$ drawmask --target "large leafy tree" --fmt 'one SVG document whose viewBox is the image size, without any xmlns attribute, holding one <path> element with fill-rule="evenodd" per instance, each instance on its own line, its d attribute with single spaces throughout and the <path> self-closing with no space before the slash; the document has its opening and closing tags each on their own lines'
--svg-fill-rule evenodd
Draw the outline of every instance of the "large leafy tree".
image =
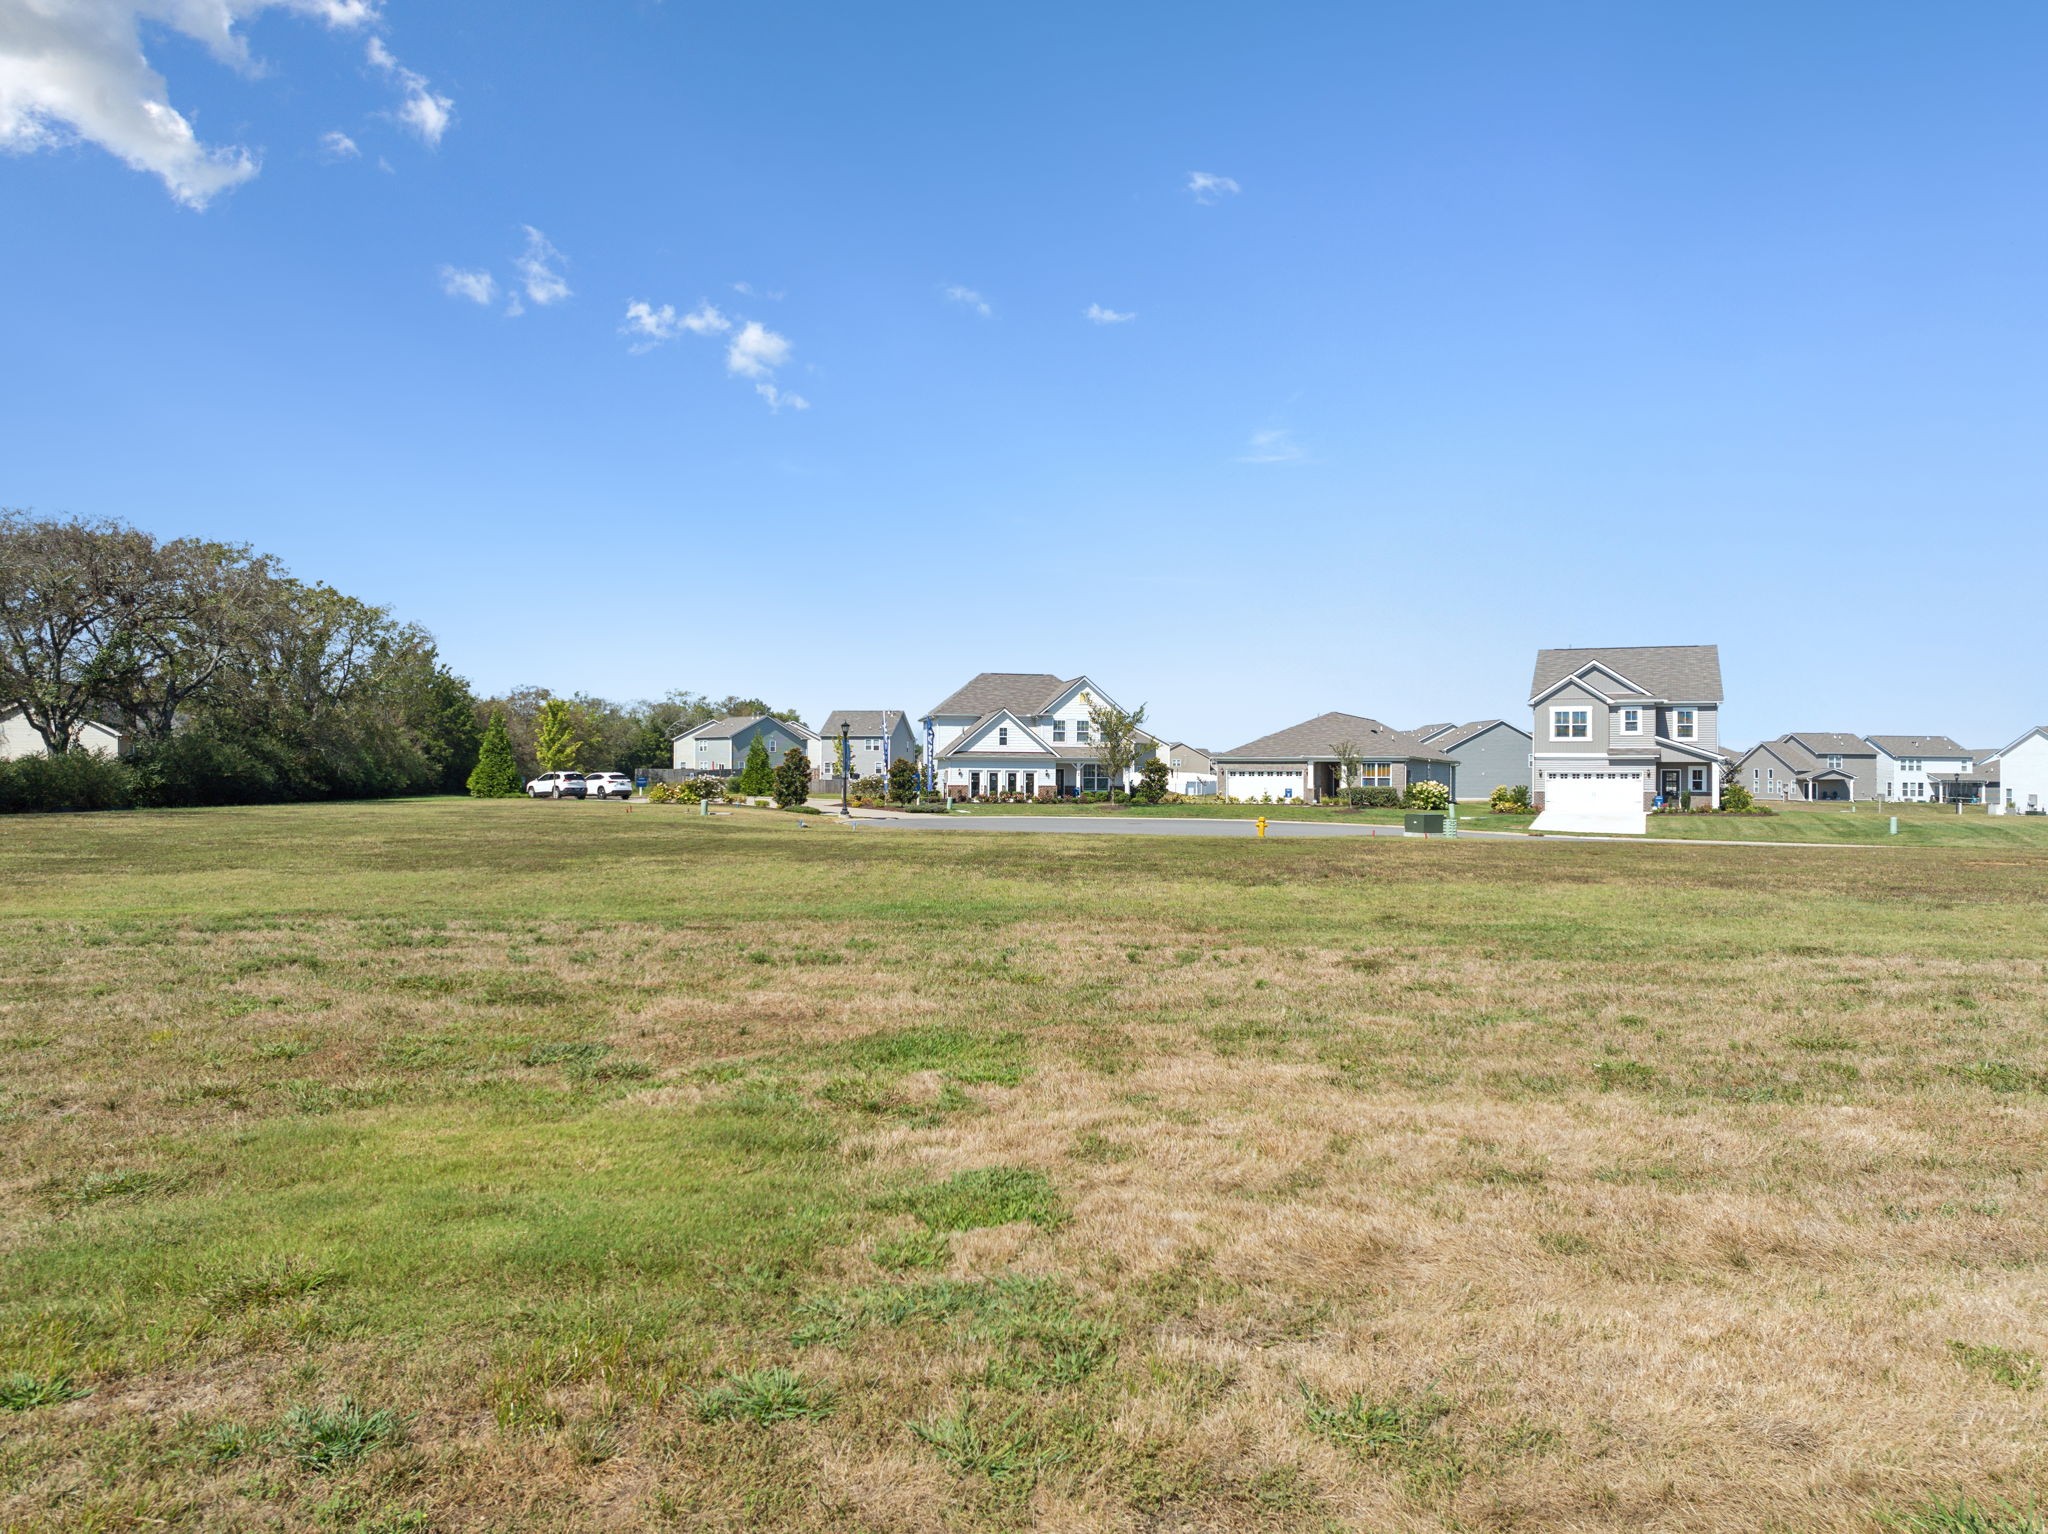
<svg viewBox="0 0 2048 1534">
<path fill-rule="evenodd" d="M 468 791 L 473 797 L 484 798 L 517 796 L 522 790 L 522 781 L 512 749 L 503 710 L 494 710 L 482 736 L 475 765 L 467 780 Z"/>
<path fill-rule="evenodd" d="M 42 520 L 23 510 L 0 510 L 0 710 L 19 709 L 53 755 L 68 751 L 113 689 L 113 671 L 122 660 L 121 637 L 142 598 L 156 544 L 148 535 L 116 523 Z"/>
</svg>

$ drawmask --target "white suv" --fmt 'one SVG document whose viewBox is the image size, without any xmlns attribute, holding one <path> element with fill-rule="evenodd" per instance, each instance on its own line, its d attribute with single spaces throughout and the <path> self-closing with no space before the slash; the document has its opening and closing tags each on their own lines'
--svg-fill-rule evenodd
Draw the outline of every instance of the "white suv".
<svg viewBox="0 0 2048 1534">
<path fill-rule="evenodd" d="M 586 791 L 586 781 L 583 774 L 571 771 L 552 771 L 540 775 L 526 785 L 526 793 L 533 798 L 545 797 L 555 799 L 566 797 L 584 798 Z"/>
<path fill-rule="evenodd" d="M 615 771 L 585 774 L 586 797 L 599 799 L 614 798 L 623 800 L 631 797 L 634 791 L 632 780 L 624 774 Z"/>
</svg>

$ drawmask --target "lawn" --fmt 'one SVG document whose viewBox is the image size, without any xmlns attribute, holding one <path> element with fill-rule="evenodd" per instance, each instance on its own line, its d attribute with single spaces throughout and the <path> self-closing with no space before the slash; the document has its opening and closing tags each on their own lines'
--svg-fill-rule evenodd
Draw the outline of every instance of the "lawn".
<svg viewBox="0 0 2048 1534">
<path fill-rule="evenodd" d="M 2039 1530 L 2027 1499 L 2047 1474 L 2048 836 L 1978 816 L 1873 850 L 1575 843 L 875 835 L 764 812 L 429 802 L 9 820 L 0 831 L 0 1529 L 13 1530 L 1119 1529 Z"/>
</svg>

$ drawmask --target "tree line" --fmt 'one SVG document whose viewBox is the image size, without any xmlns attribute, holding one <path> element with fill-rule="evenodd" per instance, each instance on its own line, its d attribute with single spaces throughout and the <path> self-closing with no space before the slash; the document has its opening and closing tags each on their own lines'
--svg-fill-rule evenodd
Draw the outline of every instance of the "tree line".
<svg viewBox="0 0 2048 1534">
<path fill-rule="evenodd" d="M 16 714 L 40 740 L 45 754 L 6 766 L 0 808 L 210 804 L 465 791 L 488 720 L 500 713 L 520 771 L 537 771 L 543 714 L 567 722 L 579 768 L 624 770 L 669 761 L 672 734 L 725 713 L 776 712 L 757 699 L 676 691 L 657 701 L 623 705 L 581 694 L 560 698 L 533 686 L 484 699 L 442 662 L 431 634 L 383 607 L 290 574 L 276 558 L 239 544 L 197 538 L 162 539 L 122 522 L 41 518 L 25 510 L 0 509 L 0 718 Z M 78 749 L 88 724 L 121 729 L 133 743 L 128 757 L 115 762 Z"/>
</svg>

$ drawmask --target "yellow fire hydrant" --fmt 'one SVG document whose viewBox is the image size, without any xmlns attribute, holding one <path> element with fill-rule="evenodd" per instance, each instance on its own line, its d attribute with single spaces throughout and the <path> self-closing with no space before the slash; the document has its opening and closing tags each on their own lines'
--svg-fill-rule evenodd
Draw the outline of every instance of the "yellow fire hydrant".
<svg viewBox="0 0 2048 1534">
<path fill-rule="evenodd" d="M 1256 819 L 1256 823 L 1257 836 L 1262 839 L 1266 836 L 1268 822 L 1265 816 L 1261 816 Z"/>
</svg>

